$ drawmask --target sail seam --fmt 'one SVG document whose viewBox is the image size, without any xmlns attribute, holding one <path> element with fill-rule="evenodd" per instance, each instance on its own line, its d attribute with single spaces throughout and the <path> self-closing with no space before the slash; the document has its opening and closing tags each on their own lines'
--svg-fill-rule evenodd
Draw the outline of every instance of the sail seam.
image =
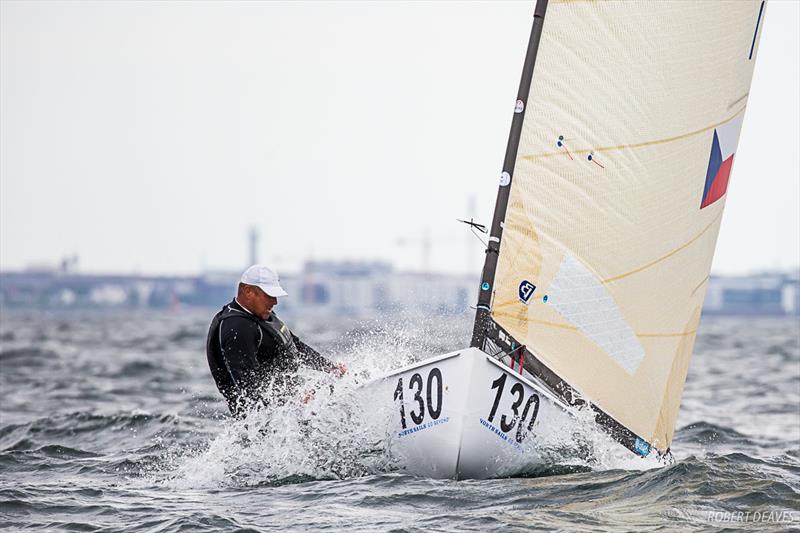
<svg viewBox="0 0 800 533">
<path fill-rule="evenodd" d="M 701 129 L 671 137 L 635 143 L 587 149 L 580 149 L 571 151 L 576 154 L 584 154 L 614 151 L 625 149 L 632 149 L 668 143 L 685 139 L 707 132 L 729 122 L 744 111 L 747 105 L 741 107 L 738 111 L 728 118 L 724 120 Z M 563 155 L 563 151 L 557 151 L 553 152 L 546 152 L 538 154 L 522 155 L 521 158 L 530 161 Z"/>
<path fill-rule="evenodd" d="M 533 323 L 548 326 L 576 331 L 579 329 L 576 326 L 547 321 L 539 320 L 534 320 L 529 318 L 525 320 L 527 324 Z M 492 316 L 503 316 L 503 313 L 494 312 Z M 509 313 L 505 315 L 510 318 L 514 318 L 514 315 Z"/>
<path fill-rule="evenodd" d="M 692 335 L 698 331 L 696 329 L 690 331 L 674 333 L 635 333 L 639 337 L 682 337 Z"/>
<path fill-rule="evenodd" d="M 647 269 L 665 260 L 686 248 L 695 242 L 709 230 L 715 224 L 719 221 L 722 215 L 722 211 L 721 210 L 709 225 L 708 225 L 690 240 L 677 248 L 651 262 L 628 272 L 609 278 L 602 280 L 604 284 L 610 283 Z"/>
<path fill-rule="evenodd" d="M 678 332 L 648 333 L 642 332 L 634 332 L 637 337 L 681 337 L 695 334 L 698 330 L 690 330 L 692 331 Z M 536 320 L 528 318 L 525 323 L 532 324 L 530 323 L 574 331 L 578 331 L 578 327 L 568 324 L 564 324 L 541 320 Z M 514 315 L 510 313 L 504 313 L 495 311 L 492 315 L 496 317 L 499 316 L 503 317 L 514 318 Z"/>
<path fill-rule="evenodd" d="M 697 290 L 701 287 L 708 281 L 710 280 L 710 275 L 708 276 L 706 276 L 703 281 L 700 282 L 693 290 L 691 294 L 693 297 Z"/>
</svg>

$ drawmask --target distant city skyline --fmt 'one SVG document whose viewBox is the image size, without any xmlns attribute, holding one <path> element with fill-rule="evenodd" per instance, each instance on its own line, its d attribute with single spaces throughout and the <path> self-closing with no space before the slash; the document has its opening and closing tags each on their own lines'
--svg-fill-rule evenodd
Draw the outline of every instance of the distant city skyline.
<svg viewBox="0 0 800 533">
<path fill-rule="evenodd" d="M 284 271 L 297 271 L 305 260 L 382 260 L 400 269 L 479 274 L 484 248 L 456 218 L 471 218 L 490 223 L 534 2 L 453 3 L 82 3 L 3 1 L 0 10 L 0 270 L 21 270 L 31 266 L 57 267 L 63 259 L 78 256 L 78 271 L 190 274 L 210 270 L 240 270 L 250 261 L 251 227 L 258 232 L 258 258 Z M 797 31 L 800 2 L 770 2 L 767 9 L 752 87 L 712 270 L 713 274 L 800 269 L 800 159 L 800 38 Z"/>
<path fill-rule="evenodd" d="M 415 314 L 436 315 L 473 314 L 479 288 L 477 275 L 405 272 L 396 270 L 384 262 L 307 262 L 302 272 L 284 272 L 280 282 L 289 295 L 280 302 L 281 314 L 299 313 L 305 316 L 376 316 L 413 309 Z M 41 309 L 64 310 L 119 308 L 142 308 L 180 310 L 183 306 L 217 308 L 232 297 L 239 279 L 239 271 L 215 272 L 191 276 L 162 276 L 76 273 L 68 271 L 0 272 L 0 309 Z M 762 273 L 749 276 L 711 276 L 703 308 L 703 314 L 765 316 L 800 316 L 800 272 L 787 273 Z"/>
</svg>

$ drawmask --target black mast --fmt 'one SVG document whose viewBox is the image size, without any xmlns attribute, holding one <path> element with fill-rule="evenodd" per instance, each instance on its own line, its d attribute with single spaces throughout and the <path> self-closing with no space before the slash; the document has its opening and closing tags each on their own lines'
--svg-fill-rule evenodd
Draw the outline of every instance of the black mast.
<svg viewBox="0 0 800 533">
<path fill-rule="evenodd" d="M 537 0 L 534 17 L 517 98 L 517 104 L 513 118 L 505 156 L 490 235 L 488 242 L 483 270 L 471 345 L 482 349 L 486 337 L 490 318 L 490 308 L 494 286 L 494 281 L 505 216 L 509 198 L 510 190 L 526 107 L 533 75 L 535 61 L 537 54 L 548 0 Z"/>
</svg>

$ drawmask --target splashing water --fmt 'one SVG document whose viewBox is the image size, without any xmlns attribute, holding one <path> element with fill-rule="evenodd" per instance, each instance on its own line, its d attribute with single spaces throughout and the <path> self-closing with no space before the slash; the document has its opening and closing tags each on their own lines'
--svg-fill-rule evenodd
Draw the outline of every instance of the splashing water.
<svg viewBox="0 0 800 533">
<path fill-rule="evenodd" d="M 238 486 L 267 484 L 306 479 L 340 479 L 396 471 L 399 467 L 391 453 L 391 417 L 395 412 L 393 404 L 383 406 L 365 405 L 362 385 L 372 377 L 420 359 L 421 348 L 417 333 L 410 328 L 393 328 L 389 336 L 384 325 L 375 323 L 356 332 L 350 350 L 330 359 L 345 362 L 349 372 L 340 379 L 307 369 L 301 369 L 298 374 L 300 384 L 297 393 L 284 397 L 282 391 L 271 389 L 266 390 L 267 407 L 251 410 L 243 420 L 227 419 L 222 431 L 201 452 L 174 453 L 166 483 L 181 487 L 216 486 L 231 484 Z M 305 392 L 314 390 L 314 394 L 309 401 L 304 401 Z"/>
<path fill-rule="evenodd" d="M 379 324 L 359 331 L 349 350 L 333 358 L 347 363 L 349 371 L 342 379 L 302 368 L 299 373 L 300 391 L 282 399 L 282 391 L 268 390 L 268 407 L 251 410 L 243 420 L 228 419 L 223 429 L 203 450 L 180 457 L 172 466 L 166 481 L 178 487 L 218 486 L 223 485 L 246 486 L 283 483 L 300 480 L 343 479 L 403 470 L 403 459 L 393 451 L 398 438 L 394 428 L 397 409 L 391 401 L 376 405 L 364 392 L 363 385 L 374 377 L 437 354 L 430 342 L 430 332 L 421 338 L 419 330 L 399 328 L 388 329 Z M 520 470 L 517 466 L 509 475 L 549 475 L 563 472 L 616 469 L 642 470 L 663 466 L 657 459 L 642 459 L 623 448 L 594 424 L 594 414 L 588 409 L 572 408 L 572 423 L 553 431 L 535 435 L 523 444 L 523 453 L 531 462 Z M 304 402 L 305 391 L 315 391 L 311 399 Z"/>
</svg>

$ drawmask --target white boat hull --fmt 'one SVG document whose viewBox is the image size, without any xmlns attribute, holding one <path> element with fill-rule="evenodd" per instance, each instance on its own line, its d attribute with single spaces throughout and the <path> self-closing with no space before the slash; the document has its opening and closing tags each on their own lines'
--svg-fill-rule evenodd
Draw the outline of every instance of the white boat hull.
<svg viewBox="0 0 800 533">
<path fill-rule="evenodd" d="M 400 470 L 415 475 L 438 478 L 488 478 L 508 476 L 531 469 L 545 462 L 536 445 L 537 437 L 556 432 L 561 433 L 575 421 L 564 406 L 541 386 L 475 348 L 469 348 L 426 360 L 411 366 L 400 369 L 366 385 L 367 401 L 374 406 L 387 406 L 389 419 L 391 452 Z"/>
</svg>

